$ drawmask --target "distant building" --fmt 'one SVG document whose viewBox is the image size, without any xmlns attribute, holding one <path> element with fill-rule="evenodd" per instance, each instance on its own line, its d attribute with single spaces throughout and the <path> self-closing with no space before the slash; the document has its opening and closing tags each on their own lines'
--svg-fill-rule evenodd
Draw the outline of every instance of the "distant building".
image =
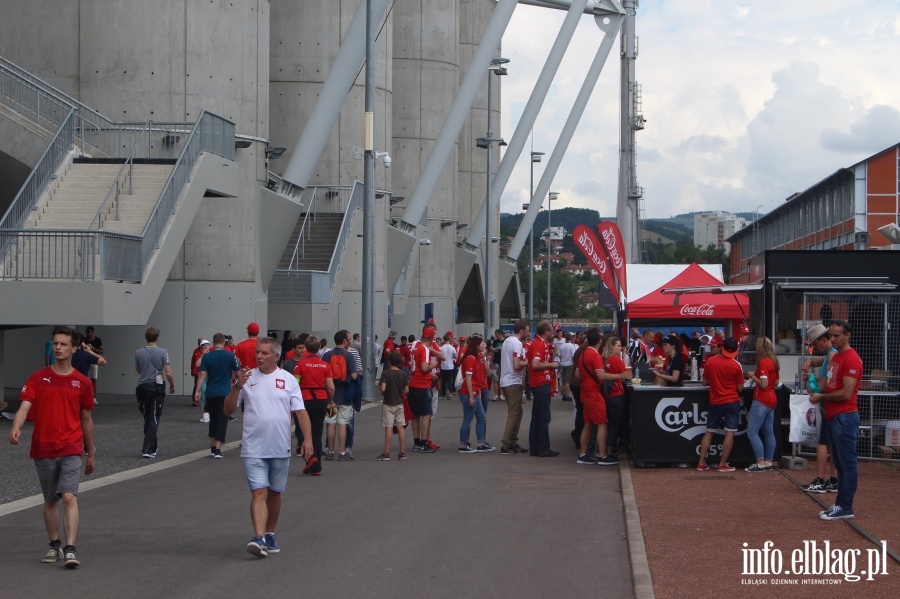
<svg viewBox="0 0 900 599">
<path fill-rule="evenodd" d="M 732 235 L 747 226 L 746 220 L 731 213 L 723 212 L 709 212 L 694 214 L 694 245 L 705 249 L 710 245 L 730 252 L 730 246 L 726 240 Z"/>
<path fill-rule="evenodd" d="M 562 242 L 568 233 L 565 227 L 549 227 L 549 237 L 553 247 L 557 248 L 562 246 Z M 541 234 L 542 239 L 545 244 L 547 243 L 548 233 L 548 229 L 545 228 Z"/>
<path fill-rule="evenodd" d="M 764 254 L 765 250 L 861 250 L 891 247 L 891 240 L 879 232 L 879 228 L 896 222 L 900 211 L 898 189 L 900 177 L 900 143 L 846 168 L 842 168 L 802 192 L 793 194 L 782 204 L 754 222 L 752 226 L 736 232 L 729 240 L 732 246 L 730 254 L 731 270 L 730 283 L 756 282 L 763 279 Z"/>
</svg>

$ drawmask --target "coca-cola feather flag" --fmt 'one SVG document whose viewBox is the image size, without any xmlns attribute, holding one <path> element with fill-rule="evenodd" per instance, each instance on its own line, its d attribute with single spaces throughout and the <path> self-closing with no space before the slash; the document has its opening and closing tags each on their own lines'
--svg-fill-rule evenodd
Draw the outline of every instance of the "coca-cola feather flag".
<svg viewBox="0 0 900 599">
<path fill-rule="evenodd" d="M 618 227 L 614 222 L 608 221 L 602 221 L 598 226 L 599 235 L 607 254 L 609 261 L 613 268 L 621 293 L 620 300 L 627 298 L 626 263 L 626 255 L 621 233 Z"/>
<path fill-rule="evenodd" d="M 577 225 L 573 233 L 573 238 L 577 247 L 582 251 L 591 266 L 599 273 L 601 282 L 616 296 L 616 285 L 612 270 L 607 257 L 605 248 L 591 229 L 584 225 Z"/>
</svg>

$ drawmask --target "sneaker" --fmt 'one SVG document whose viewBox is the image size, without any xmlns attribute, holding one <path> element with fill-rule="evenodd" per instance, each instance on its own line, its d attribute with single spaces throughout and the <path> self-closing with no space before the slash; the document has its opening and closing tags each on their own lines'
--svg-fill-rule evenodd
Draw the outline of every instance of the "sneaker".
<svg viewBox="0 0 900 599">
<path fill-rule="evenodd" d="M 330 461 L 334 460 L 336 454 L 332 451 L 328 451 L 324 456 L 326 460 Z"/>
<path fill-rule="evenodd" d="M 266 533 L 264 539 L 266 547 L 267 553 L 280 553 L 280 548 L 277 544 L 276 539 L 274 533 Z"/>
<path fill-rule="evenodd" d="M 825 488 L 826 482 L 822 479 L 817 477 L 816 479 L 807 485 L 801 487 L 801 489 L 807 492 L 814 493 L 823 494 L 827 492 Z"/>
<path fill-rule="evenodd" d="M 223 459 L 224 457 L 222 453 L 220 448 L 215 448 L 212 457 L 215 459 Z"/>
<path fill-rule="evenodd" d="M 382 453 L 381 455 L 377 457 L 378 462 L 379 461 L 389 461 L 392 459 L 391 458 L 389 453 Z"/>
<path fill-rule="evenodd" d="M 724 473 L 734 472 L 736 469 L 726 462 L 727 463 L 721 463 L 716 467 L 716 471 Z"/>
<path fill-rule="evenodd" d="M 155 457 L 155 454 L 147 453 L 143 453 L 141 457 L 145 459 L 149 459 Z"/>
<path fill-rule="evenodd" d="M 430 448 L 436 451 L 436 450 L 440 449 L 440 446 L 433 443 L 433 441 L 429 439 L 426 443 L 425 445 L 426 445 Z"/>
<path fill-rule="evenodd" d="M 705 462 L 701 462 L 696 466 L 696 470 L 699 471 L 703 472 L 711 470 L 710 469 L 710 468 Z"/>
<path fill-rule="evenodd" d="M 407 457 L 405 453 L 402 452 L 398 454 L 398 460 L 402 461 L 406 461 L 407 459 Z"/>
<path fill-rule="evenodd" d="M 501 447 L 500 451 L 500 455 L 511 455 L 517 453 L 514 447 Z"/>
<path fill-rule="evenodd" d="M 435 449 L 426 443 L 426 444 L 422 445 L 421 448 L 421 452 L 426 453 L 435 453 L 437 449 Z"/>
<path fill-rule="evenodd" d="M 80 566 L 80 562 L 77 557 L 76 550 L 74 546 L 69 545 L 63 548 L 64 562 L 64 566 L 68 569 L 75 569 Z"/>
<path fill-rule="evenodd" d="M 609 466 L 616 465 L 620 462 L 613 456 L 608 455 L 603 457 L 598 458 L 596 463 L 600 466 Z"/>
<path fill-rule="evenodd" d="M 59 560 L 64 558 L 63 551 L 60 545 L 51 545 L 45 555 L 41 560 L 42 563 L 54 563 Z"/>
<path fill-rule="evenodd" d="M 836 478 L 829 478 L 829 480 L 824 482 L 824 488 L 826 492 L 834 493 L 838 493 L 838 482 Z"/>
<path fill-rule="evenodd" d="M 528 454 L 529 452 L 527 448 L 524 448 L 517 444 L 516 443 L 515 449 L 515 453 L 524 454 Z"/>
<path fill-rule="evenodd" d="M 13 420 L 14 418 L 13 414 L 3 411 L 5 412 L 0 412 L 0 417 L 7 420 Z"/>
<path fill-rule="evenodd" d="M 847 509 L 835 504 L 830 508 L 821 513 L 819 517 L 823 520 L 851 519 L 855 517 L 852 509 Z"/>
<path fill-rule="evenodd" d="M 773 466 L 762 466 L 758 464 L 753 464 L 749 467 L 745 468 L 745 471 L 750 473 L 759 472 L 764 472 L 773 470 Z"/>
<path fill-rule="evenodd" d="M 210 422 L 210 418 L 208 413 L 204 413 L 200 420 L 198 421 L 201 423 L 208 423 Z"/>
<path fill-rule="evenodd" d="M 458 453 L 463 454 L 472 454 L 476 453 L 476 450 L 471 447 L 470 445 L 466 444 L 467 445 L 460 446 L 458 449 Z"/>
<path fill-rule="evenodd" d="M 597 463 L 597 460 L 586 454 L 580 454 L 575 462 L 578 464 L 592 465 Z"/>
<path fill-rule="evenodd" d="M 424 446 L 422 445 L 416 445 L 414 444 L 413 452 L 423 452 L 424 450 Z"/>
<path fill-rule="evenodd" d="M 495 451 L 495 448 L 488 443 L 486 441 L 485 443 L 479 444 L 476 449 L 477 452 L 491 452 Z"/>
<path fill-rule="evenodd" d="M 253 537 L 246 547 L 247 552 L 259 558 L 263 558 L 267 557 L 268 553 L 267 543 L 263 537 Z"/>
<path fill-rule="evenodd" d="M 316 476 L 321 475 L 322 471 L 322 465 L 320 460 L 316 459 L 315 463 L 312 465 L 312 469 L 309 475 Z"/>
<path fill-rule="evenodd" d="M 340 453 L 338 456 L 338 461 L 351 461 L 355 458 L 351 455 L 353 454 L 345 453 Z"/>
<path fill-rule="evenodd" d="M 314 456 L 307 460 L 305 466 L 302 471 L 302 473 L 308 475 L 312 473 L 315 469 L 316 465 L 320 463 L 317 457 Z"/>
</svg>

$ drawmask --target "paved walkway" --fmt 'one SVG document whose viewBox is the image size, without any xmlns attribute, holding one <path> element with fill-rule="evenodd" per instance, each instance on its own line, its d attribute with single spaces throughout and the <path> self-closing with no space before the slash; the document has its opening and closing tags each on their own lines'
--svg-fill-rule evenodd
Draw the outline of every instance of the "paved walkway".
<svg viewBox="0 0 900 599">
<path fill-rule="evenodd" d="M 374 597 L 634 597 L 622 493 L 617 470 L 577 465 L 570 453 L 571 404 L 554 401 L 551 438 L 564 457 L 548 459 L 492 454 L 460 455 L 454 450 L 462 411 L 457 400 L 441 401 L 432 437 L 445 448 L 433 455 L 408 452 L 409 461 L 376 462 L 383 440 L 379 407 L 359 413 L 354 462 L 325 462 L 323 477 L 303 477 L 301 460 L 294 460 L 278 531 L 282 553 L 260 561 L 243 551 L 250 534 L 249 497 L 236 444 L 240 422 L 231 423 L 226 460 L 209 460 L 205 427 L 186 398 L 170 398 L 161 425 L 160 457 L 152 465 L 139 458 L 141 421 L 132 397 L 102 395 L 95 415 L 99 473 L 85 480 L 80 497 L 81 527 L 78 544 L 82 568 L 75 572 L 38 562 L 46 547 L 35 475 L 27 453 L 28 434 L 21 449 L 0 442 L 0 503 L 0 561 L 8 574 L 2 581 L 3 593 L 51 596 L 66 588 L 67 595 L 101 597 L 159 597 L 168 594 L 190 597 L 228 597 L 298 593 L 305 596 Z M 491 403 L 488 415 L 488 440 L 497 446 L 505 419 L 505 403 Z M 2 423 L 0 434 L 8 433 L 8 423 Z"/>
</svg>

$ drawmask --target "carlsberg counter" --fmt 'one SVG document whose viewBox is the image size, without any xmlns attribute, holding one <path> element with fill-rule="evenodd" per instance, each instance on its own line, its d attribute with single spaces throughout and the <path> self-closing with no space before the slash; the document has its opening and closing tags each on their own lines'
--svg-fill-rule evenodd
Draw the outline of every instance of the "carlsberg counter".
<svg viewBox="0 0 900 599">
<path fill-rule="evenodd" d="M 649 384 L 636 385 L 630 406 L 631 422 L 631 450 L 635 465 L 639 467 L 650 467 L 660 465 L 681 465 L 692 467 L 698 462 L 702 437 L 706 431 L 707 413 L 709 403 L 708 388 L 695 383 L 688 383 L 683 387 L 665 387 Z M 741 416 L 729 462 L 735 466 L 746 466 L 756 461 L 747 436 L 747 415 L 752 399 L 752 391 L 746 388 L 742 398 Z M 711 465 L 718 463 L 724 439 L 724 430 L 720 429 L 713 437 L 706 461 Z M 781 458 L 781 433 L 780 418 L 775 414 L 776 461 Z"/>
</svg>

